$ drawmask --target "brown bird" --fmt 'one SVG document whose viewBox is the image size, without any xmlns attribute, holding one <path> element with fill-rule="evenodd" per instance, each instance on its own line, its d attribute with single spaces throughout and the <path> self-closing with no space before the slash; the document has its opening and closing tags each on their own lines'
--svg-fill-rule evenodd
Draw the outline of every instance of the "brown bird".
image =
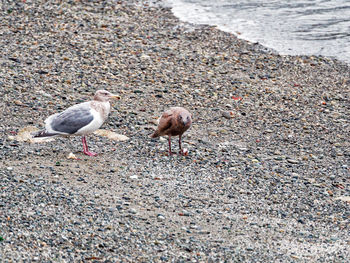
<svg viewBox="0 0 350 263">
<path fill-rule="evenodd" d="M 37 137 L 42 137 L 63 136 L 78 135 L 82 135 L 83 151 L 85 155 L 94 156 L 98 154 L 89 151 L 85 136 L 95 131 L 100 128 L 107 118 L 110 112 L 110 105 L 109 101 L 111 98 L 120 99 L 120 97 L 105 90 L 98 90 L 95 94 L 93 100 L 75 105 L 70 107 L 63 112 L 54 114 L 48 117 L 45 121 L 45 128 L 32 136 Z"/>
<path fill-rule="evenodd" d="M 189 129 L 192 123 L 192 117 L 190 113 L 185 109 L 181 107 L 171 107 L 170 109 L 164 112 L 159 120 L 158 126 L 155 132 L 151 136 L 151 138 L 155 138 L 161 136 L 168 135 L 169 151 L 169 155 L 173 154 L 172 153 L 171 148 L 171 136 L 179 136 L 179 142 L 180 154 L 185 154 L 182 150 L 181 143 L 181 138 L 184 132 Z"/>
</svg>

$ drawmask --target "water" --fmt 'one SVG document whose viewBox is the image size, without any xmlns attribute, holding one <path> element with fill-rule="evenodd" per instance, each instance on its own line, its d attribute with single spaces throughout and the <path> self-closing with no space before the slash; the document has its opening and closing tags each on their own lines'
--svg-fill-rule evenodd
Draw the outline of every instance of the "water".
<svg viewBox="0 0 350 263">
<path fill-rule="evenodd" d="M 298 55 L 316 55 L 331 56 L 350 63 L 350 1 L 342 0 L 265 0 L 186 0 L 164 0 L 167 5 L 171 7 L 174 14 L 182 20 L 190 23 L 216 25 L 219 29 L 233 33 L 239 37 L 254 42 L 258 42 L 263 45 L 275 50 L 281 54 Z"/>
</svg>

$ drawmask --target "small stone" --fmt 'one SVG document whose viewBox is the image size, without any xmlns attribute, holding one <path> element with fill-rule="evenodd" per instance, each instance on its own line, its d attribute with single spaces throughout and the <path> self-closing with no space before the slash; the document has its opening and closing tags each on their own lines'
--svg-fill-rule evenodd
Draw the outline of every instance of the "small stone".
<svg viewBox="0 0 350 263">
<path fill-rule="evenodd" d="M 225 129 L 220 129 L 219 133 L 220 132 L 222 134 L 227 134 L 229 132 Z"/>
<path fill-rule="evenodd" d="M 222 111 L 222 116 L 227 119 L 230 119 L 234 117 L 234 115 L 232 111 L 224 111 L 223 113 Z"/>
<path fill-rule="evenodd" d="M 239 147 L 238 149 L 241 151 L 248 151 L 248 148 L 244 147 Z"/>
<path fill-rule="evenodd" d="M 169 141 L 164 137 L 160 137 L 159 141 L 160 140 L 162 142 L 164 142 Z"/>
<path fill-rule="evenodd" d="M 294 159 L 287 159 L 287 163 L 288 162 L 292 164 L 297 164 L 300 162 L 298 160 Z"/>
<path fill-rule="evenodd" d="M 129 212 L 133 214 L 137 214 L 137 213 L 136 209 L 132 208 L 131 209 L 130 207 Z"/>
<path fill-rule="evenodd" d="M 150 59 L 150 56 L 145 54 L 143 54 L 139 57 L 143 60 L 146 60 Z"/>
<path fill-rule="evenodd" d="M 19 100 L 14 100 L 14 103 L 19 106 L 22 106 L 23 104 L 24 103 Z"/>
<path fill-rule="evenodd" d="M 159 215 L 157 216 L 158 220 L 164 220 L 165 218 L 165 216 L 161 214 L 157 214 Z"/>
<path fill-rule="evenodd" d="M 291 176 L 296 179 L 300 178 L 299 177 L 299 174 L 293 172 L 292 174 L 291 172 Z"/>
</svg>

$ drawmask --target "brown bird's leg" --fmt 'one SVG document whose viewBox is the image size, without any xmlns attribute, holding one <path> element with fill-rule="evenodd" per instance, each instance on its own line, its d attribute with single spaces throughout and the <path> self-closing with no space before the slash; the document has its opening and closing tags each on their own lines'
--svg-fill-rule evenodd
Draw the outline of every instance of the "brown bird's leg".
<svg viewBox="0 0 350 263">
<path fill-rule="evenodd" d="M 169 134 L 168 138 L 169 150 L 169 156 L 173 155 L 172 154 L 171 147 L 171 137 Z"/>
<path fill-rule="evenodd" d="M 183 153 L 181 143 L 181 135 L 179 135 L 179 154 L 182 155 Z"/>
<path fill-rule="evenodd" d="M 96 156 L 97 154 L 98 153 L 90 152 L 89 153 L 88 147 L 85 136 L 82 136 L 83 149 L 83 153 L 89 156 Z"/>
</svg>

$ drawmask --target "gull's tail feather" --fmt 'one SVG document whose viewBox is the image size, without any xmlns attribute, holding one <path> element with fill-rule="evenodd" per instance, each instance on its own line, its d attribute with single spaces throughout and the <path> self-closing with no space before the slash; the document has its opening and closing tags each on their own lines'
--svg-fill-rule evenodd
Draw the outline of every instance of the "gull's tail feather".
<svg viewBox="0 0 350 263">
<path fill-rule="evenodd" d="M 34 138 L 41 137 L 50 137 L 58 135 L 57 133 L 50 133 L 46 130 L 42 130 L 38 131 L 34 133 L 32 133 L 32 135 Z"/>
</svg>

